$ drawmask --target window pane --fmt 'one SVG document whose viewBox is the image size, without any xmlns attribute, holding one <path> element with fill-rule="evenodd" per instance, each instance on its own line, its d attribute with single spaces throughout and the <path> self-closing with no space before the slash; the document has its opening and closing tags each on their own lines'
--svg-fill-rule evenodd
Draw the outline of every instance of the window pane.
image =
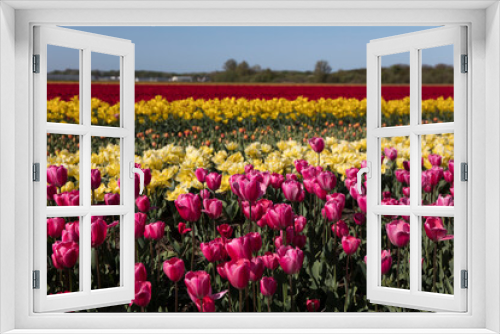
<svg viewBox="0 0 500 334">
<path fill-rule="evenodd" d="M 423 162 L 422 175 L 422 205 L 454 206 L 454 190 L 453 186 L 454 176 L 454 134 L 439 134 L 437 135 L 425 135 L 421 136 L 422 164 Z"/>
<path fill-rule="evenodd" d="M 421 50 L 421 58 L 422 66 L 421 70 L 422 76 L 422 85 L 421 89 L 422 97 L 421 115 L 423 124 L 433 123 L 450 122 L 454 122 L 454 84 L 453 45 L 439 47 Z"/>
<path fill-rule="evenodd" d="M 80 50 L 63 47 L 48 45 L 47 48 L 47 122 L 78 124 L 80 123 L 79 106 L 80 54 Z"/>
<path fill-rule="evenodd" d="M 80 206 L 79 191 L 79 182 L 80 178 L 79 169 L 80 157 L 79 150 L 80 136 L 76 135 L 69 135 L 53 134 L 47 133 L 47 206 Z"/>
<path fill-rule="evenodd" d="M 410 121 L 410 54 L 407 52 L 398 54 L 382 56 L 380 61 L 381 65 L 381 89 L 382 93 L 381 108 L 381 127 L 409 125 Z"/>
<path fill-rule="evenodd" d="M 80 270 L 79 265 L 80 261 L 79 232 L 79 227 L 80 217 L 52 217 L 47 219 L 47 294 L 49 295 L 79 291 L 79 276 Z"/>
<path fill-rule="evenodd" d="M 453 238 L 454 230 L 454 218 L 450 217 L 421 217 L 422 225 L 422 284 L 421 291 L 434 292 L 444 294 L 454 294 L 454 266 L 454 242 Z"/>
<path fill-rule="evenodd" d="M 410 141 L 409 136 L 400 136 L 402 137 L 381 138 L 381 189 L 382 193 L 381 200 L 381 205 L 409 205 L 409 201 L 410 165 Z"/>
<path fill-rule="evenodd" d="M 97 289 L 119 287 L 120 283 L 120 216 L 92 216 L 91 221 L 91 237 L 92 257 L 91 261 L 92 269 L 92 289 Z"/>
<path fill-rule="evenodd" d="M 91 104 L 92 113 L 91 118 L 91 124 L 94 125 L 120 127 L 120 57 L 100 53 L 92 52 L 91 57 L 92 78 L 91 89 L 91 95 L 92 99 Z"/>
<path fill-rule="evenodd" d="M 120 138 L 96 137 L 92 137 L 91 175 L 92 205 L 118 205 L 121 203 L 120 198 L 120 187 L 119 183 L 120 177 Z"/>
<path fill-rule="evenodd" d="M 381 216 L 382 237 L 381 242 L 381 286 L 402 289 L 410 289 L 410 270 L 409 266 L 410 252 L 410 233 L 409 216 Z"/>
</svg>

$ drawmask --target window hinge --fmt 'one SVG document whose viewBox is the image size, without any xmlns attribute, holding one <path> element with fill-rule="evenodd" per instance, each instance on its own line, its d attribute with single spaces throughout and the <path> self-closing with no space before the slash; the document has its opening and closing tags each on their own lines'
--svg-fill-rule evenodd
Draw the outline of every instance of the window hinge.
<svg viewBox="0 0 500 334">
<path fill-rule="evenodd" d="M 32 174 L 33 172 L 32 179 L 33 181 L 38 182 L 40 181 L 40 164 L 38 163 L 33 163 L 33 167 Z"/>
<path fill-rule="evenodd" d="M 33 281 L 32 285 L 33 289 L 40 289 L 40 271 L 38 270 L 34 270 L 33 273 L 33 278 L 32 276 Z"/>
<path fill-rule="evenodd" d="M 461 57 L 461 73 L 468 73 L 468 55 L 462 54 Z"/>
<path fill-rule="evenodd" d="M 461 163 L 461 181 L 468 181 L 468 164 L 466 163 Z"/>
<path fill-rule="evenodd" d="M 33 73 L 40 73 L 40 55 L 38 54 L 34 54 L 33 57 Z"/>
<path fill-rule="evenodd" d="M 466 270 L 461 270 L 461 288 L 463 289 L 467 289 L 468 287 L 468 271 Z"/>
</svg>

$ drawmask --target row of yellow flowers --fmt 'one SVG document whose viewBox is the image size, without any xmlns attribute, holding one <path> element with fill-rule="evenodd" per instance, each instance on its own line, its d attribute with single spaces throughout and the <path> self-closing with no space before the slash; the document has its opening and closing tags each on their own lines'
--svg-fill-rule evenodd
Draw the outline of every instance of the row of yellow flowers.
<svg viewBox="0 0 500 334">
<path fill-rule="evenodd" d="M 353 118 L 366 118 L 366 99 L 343 98 L 310 100 L 303 97 L 292 100 L 277 98 L 269 100 L 259 99 L 232 98 L 216 99 L 188 99 L 169 102 L 161 96 L 157 96 L 149 101 L 142 100 L 135 104 L 135 117 L 139 124 L 143 124 L 149 121 L 154 123 L 172 118 L 189 121 L 194 119 L 199 120 L 206 118 L 226 124 L 231 120 L 243 121 L 250 118 L 252 121 L 282 118 L 296 120 L 301 117 L 307 117 L 313 119 L 330 115 L 338 119 Z M 78 96 L 69 101 L 63 101 L 58 98 L 47 101 L 47 121 L 52 122 L 63 122 L 78 123 L 79 117 L 79 105 Z M 92 108 L 92 124 L 118 125 L 120 111 L 119 104 L 111 105 L 94 97 L 91 102 Z M 444 118 L 453 119 L 453 98 L 436 98 L 422 101 L 422 115 L 433 115 L 437 113 Z M 382 113 L 387 117 L 409 115 L 409 97 L 398 100 L 382 101 Z"/>
<path fill-rule="evenodd" d="M 209 168 L 214 167 L 223 174 L 221 187 L 218 191 L 223 193 L 230 190 L 229 181 L 230 174 L 244 173 L 244 165 L 251 163 L 259 170 L 280 173 L 295 173 L 293 161 L 300 159 L 306 160 L 313 165 L 318 165 L 318 155 L 307 146 L 296 141 L 290 140 L 278 142 L 275 147 L 257 142 L 251 143 L 241 151 L 238 144 L 232 143 L 227 145 L 227 150 L 214 151 L 212 147 L 204 146 L 197 148 L 192 146 L 184 147 L 171 144 L 159 149 L 145 150 L 141 156 L 136 156 L 134 160 L 144 168 L 150 168 L 152 172 L 152 180 L 148 188 L 151 193 L 157 188 L 164 188 L 168 189 L 166 197 L 169 202 L 175 200 L 179 194 L 188 192 L 191 187 L 201 189 L 202 185 L 197 181 L 194 172 L 198 167 Z M 321 154 L 321 165 L 341 175 L 345 175 L 345 170 L 354 167 L 360 167 L 362 161 L 366 159 L 366 139 L 355 141 L 340 140 L 330 137 L 326 137 L 326 149 Z M 93 169 L 98 168 L 105 179 L 109 180 L 105 186 L 104 182 L 96 191 L 97 200 L 102 201 L 105 193 L 111 192 L 115 193 L 119 192 L 118 181 L 120 173 L 120 150 L 118 145 L 110 144 L 100 148 L 98 153 L 93 153 L 91 159 Z M 443 158 L 443 166 L 453 157 L 454 137 L 452 133 L 442 135 L 427 135 L 422 137 L 422 155 L 424 159 L 424 167 L 428 169 L 432 167 L 427 158 L 429 154 L 440 154 Z M 62 150 L 47 157 L 47 165 L 64 165 L 68 170 L 68 175 L 79 180 L 79 152 L 71 153 L 67 150 Z M 410 143 L 408 137 L 383 138 L 381 145 L 383 149 L 387 147 L 396 148 L 398 152 L 396 163 L 399 168 L 403 168 L 403 161 L 409 160 L 409 151 Z M 78 184 L 69 181 L 60 191 L 69 191 L 78 188 Z M 381 173 L 385 173 L 385 164 L 383 164 Z"/>
</svg>

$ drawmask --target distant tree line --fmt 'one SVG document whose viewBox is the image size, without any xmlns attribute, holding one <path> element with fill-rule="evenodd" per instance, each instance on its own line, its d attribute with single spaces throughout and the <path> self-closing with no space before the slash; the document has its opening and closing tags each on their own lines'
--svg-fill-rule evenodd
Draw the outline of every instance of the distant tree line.
<svg viewBox="0 0 500 334">
<path fill-rule="evenodd" d="M 343 84 L 366 84 L 366 69 L 362 68 L 358 69 L 346 70 L 339 69 L 333 72 L 331 67 L 326 59 L 317 61 L 312 71 L 273 70 L 269 68 L 263 69 L 258 65 L 251 66 L 245 61 L 238 62 L 232 58 L 224 63 L 221 71 L 188 73 L 166 72 L 139 70 L 135 72 L 137 78 L 169 78 L 175 76 L 192 76 L 195 82 L 197 78 L 207 77 L 211 82 L 230 83 L 320 83 Z M 453 65 L 439 64 L 434 66 L 422 65 L 422 84 L 453 84 Z M 398 64 L 382 68 L 382 84 L 409 84 L 410 74 L 409 65 Z M 119 71 L 115 70 L 108 71 L 92 70 L 92 76 L 99 77 L 119 76 Z M 63 71 L 57 70 L 48 74 L 62 74 L 73 75 L 78 74 L 78 70 L 72 69 L 67 69 Z"/>
</svg>

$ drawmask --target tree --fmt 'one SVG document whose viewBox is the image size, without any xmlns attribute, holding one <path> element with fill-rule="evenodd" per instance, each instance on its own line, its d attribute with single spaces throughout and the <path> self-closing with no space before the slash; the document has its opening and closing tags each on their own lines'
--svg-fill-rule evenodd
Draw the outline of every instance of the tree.
<svg viewBox="0 0 500 334">
<path fill-rule="evenodd" d="M 231 58 L 224 63 L 223 68 L 226 72 L 232 72 L 236 71 L 236 69 L 238 65 L 237 61 Z"/>
<path fill-rule="evenodd" d="M 242 61 L 242 62 L 238 64 L 236 68 L 236 72 L 239 77 L 245 76 L 250 74 L 250 68 L 249 64 L 245 61 Z"/>
<path fill-rule="evenodd" d="M 327 80 L 328 74 L 331 72 L 332 68 L 331 68 L 326 60 L 320 60 L 318 61 L 317 61 L 315 66 L 314 73 L 315 81 L 318 82 L 326 82 Z"/>
</svg>

